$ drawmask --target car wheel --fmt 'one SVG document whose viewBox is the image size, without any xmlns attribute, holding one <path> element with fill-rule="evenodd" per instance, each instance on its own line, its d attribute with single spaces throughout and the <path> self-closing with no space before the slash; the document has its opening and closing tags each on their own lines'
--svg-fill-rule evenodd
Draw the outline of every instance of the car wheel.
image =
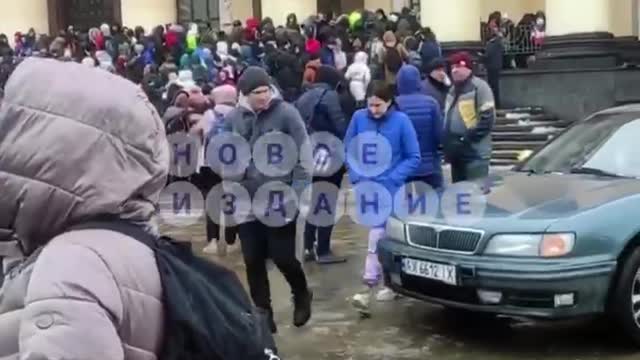
<svg viewBox="0 0 640 360">
<path fill-rule="evenodd" d="M 634 250 L 623 263 L 609 306 L 609 312 L 614 318 L 620 326 L 625 335 L 629 337 L 636 345 L 640 346 L 640 247 Z"/>
</svg>

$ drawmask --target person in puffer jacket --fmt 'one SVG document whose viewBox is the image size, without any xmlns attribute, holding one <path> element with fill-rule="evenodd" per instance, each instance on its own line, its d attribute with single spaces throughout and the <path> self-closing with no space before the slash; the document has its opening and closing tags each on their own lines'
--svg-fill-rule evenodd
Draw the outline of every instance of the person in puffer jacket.
<svg viewBox="0 0 640 360">
<path fill-rule="evenodd" d="M 403 187 L 409 177 L 413 175 L 421 163 L 420 149 L 415 130 L 409 118 L 393 106 L 393 90 L 384 81 L 375 81 L 368 98 L 368 109 L 358 110 L 353 116 L 346 133 L 344 141 L 349 177 L 354 187 L 357 209 L 367 209 L 367 199 L 384 198 L 383 194 L 371 193 L 371 187 L 365 185 L 371 182 L 382 186 L 389 194 L 391 198 Z M 377 243 L 384 236 L 386 219 L 367 218 L 367 214 L 359 215 L 359 220 L 369 227 L 368 252 L 365 262 L 363 281 L 368 287 L 368 292 L 356 294 L 352 299 L 352 305 L 364 315 L 370 315 L 370 301 L 374 291 L 381 284 L 383 276 L 382 268 L 377 255 Z M 387 143 L 389 148 L 383 149 L 367 147 L 373 141 L 357 135 L 369 133 L 369 136 L 381 137 L 381 143 Z M 376 295 L 376 301 L 391 301 L 395 296 L 390 288 L 381 288 Z M 363 168 L 365 164 L 372 165 L 371 160 L 381 171 L 370 172 Z M 382 163 L 383 152 L 390 152 L 388 163 Z M 381 200 L 378 207 L 388 209 L 393 206 Z M 357 186 L 363 182 L 365 186 Z"/>
<path fill-rule="evenodd" d="M 323 65 L 319 68 L 316 81 L 295 103 L 296 107 L 312 132 L 328 132 L 338 139 L 343 139 L 346 128 L 346 122 L 345 115 L 340 102 L 340 98 L 337 89 L 343 79 L 341 74 L 335 68 Z M 330 240 L 333 226 L 320 227 L 306 222 L 304 234 L 306 256 L 307 260 L 315 260 L 320 264 L 329 264 L 345 262 L 347 258 L 334 255 L 330 247 Z M 331 174 L 317 170 L 313 175 L 313 183 L 328 182 L 340 188 L 345 171 L 342 166 Z M 337 193 L 325 194 L 329 197 L 333 197 L 328 203 L 334 204 L 337 200 Z"/>
<path fill-rule="evenodd" d="M 487 82 L 473 74 L 473 59 L 468 52 L 459 52 L 450 56 L 449 60 L 452 70 L 452 78 L 454 85 L 451 89 L 446 99 L 445 112 L 445 129 L 443 139 L 443 147 L 446 160 L 451 164 L 452 180 L 454 182 L 479 180 L 488 176 L 492 151 L 492 130 L 495 123 L 496 112 L 494 96 L 490 87 Z"/>
<path fill-rule="evenodd" d="M 31 58 L 19 65 L 9 80 L 0 109 L 0 126 L 3 130 L 0 146 L 0 180 L 3 190 L 0 194 L 0 256 L 2 260 L 4 280 L 0 289 L 0 358 L 30 360 L 41 359 L 156 360 L 162 347 L 164 320 L 162 285 L 153 251 L 138 240 L 109 230 L 70 230 L 73 225 L 100 216 L 114 216 L 140 225 L 154 233 L 153 218 L 167 176 L 170 157 L 163 125 L 158 114 L 139 87 L 124 78 L 74 63 Z M 38 84 L 49 84 L 45 93 Z"/>
<path fill-rule="evenodd" d="M 358 108 L 363 108 L 365 104 L 366 98 L 367 90 L 371 81 L 371 72 L 368 65 L 367 66 L 368 57 L 366 53 L 361 51 L 357 53 L 354 58 L 354 63 L 349 66 L 345 75 L 346 80 L 349 82 L 349 88 L 351 93 L 356 101 Z"/>
<path fill-rule="evenodd" d="M 443 119 L 439 104 L 434 98 L 423 93 L 419 69 L 412 65 L 404 65 L 397 74 L 397 89 L 398 95 L 395 100 L 397 110 L 404 112 L 410 119 L 416 131 L 421 153 L 421 164 L 407 182 L 419 181 L 428 184 L 435 189 L 440 189 L 443 184 L 443 180 L 439 147 L 442 141 Z"/>
</svg>

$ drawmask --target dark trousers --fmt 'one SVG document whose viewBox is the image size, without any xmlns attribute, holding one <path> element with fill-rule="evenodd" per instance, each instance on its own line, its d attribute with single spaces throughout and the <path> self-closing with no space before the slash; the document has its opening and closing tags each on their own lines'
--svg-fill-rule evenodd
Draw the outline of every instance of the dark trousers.
<svg viewBox="0 0 640 360">
<path fill-rule="evenodd" d="M 471 181 L 484 178 L 488 176 L 489 172 L 489 160 L 482 160 L 466 161 L 459 160 L 451 162 L 452 182 L 454 183 L 464 181 Z"/>
<path fill-rule="evenodd" d="M 434 190 L 438 190 L 442 188 L 444 180 L 443 179 L 443 175 L 440 173 L 435 173 L 427 175 L 411 177 L 407 179 L 406 183 L 417 182 L 423 182 L 431 186 Z"/>
<path fill-rule="evenodd" d="M 333 226 L 321 227 L 316 226 L 307 222 L 305 225 L 304 235 L 305 247 L 306 250 L 312 251 L 315 243 L 317 243 L 316 254 L 319 256 L 323 256 L 329 254 L 330 250 L 330 244 Z M 313 177 L 313 183 L 324 182 L 328 182 L 336 186 L 340 189 L 345 170 L 343 167 L 333 175 L 329 177 Z M 338 193 L 334 194 L 326 194 L 330 204 L 336 203 Z M 335 208 L 331 211 L 335 214 L 336 209 Z M 316 198 L 315 193 L 312 198 Z"/>
<path fill-rule="evenodd" d="M 222 178 L 211 169 L 207 167 L 208 168 L 201 168 L 199 173 L 193 175 L 191 179 L 192 184 L 196 186 L 203 194 L 204 199 L 206 199 L 208 194 L 214 187 L 222 182 Z M 207 241 L 214 239 L 221 240 L 222 230 L 224 231 L 226 241 L 229 245 L 233 245 L 235 243 L 237 232 L 237 226 L 231 226 L 223 227 L 219 225 L 220 221 L 214 222 L 206 211 L 206 231 Z M 205 211 L 206 209 L 206 200 L 205 202 Z"/>
<path fill-rule="evenodd" d="M 271 258 L 289 284 L 294 296 L 304 295 L 307 291 L 307 281 L 301 264 L 296 257 L 296 222 L 293 221 L 282 227 L 270 227 L 258 221 L 253 221 L 239 225 L 239 233 L 246 269 L 248 282 L 252 299 L 257 307 L 267 310 L 271 310 L 271 302 L 270 287 L 266 264 L 266 259 Z"/>
<path fill-rule="evenodd" d="M 488 83 L 493 92 L 495 105 L 496 108 L 500 108 L 501 103 L 500 102 L 500 70 L 487 70 L 487 77 Z"/>
</svg>

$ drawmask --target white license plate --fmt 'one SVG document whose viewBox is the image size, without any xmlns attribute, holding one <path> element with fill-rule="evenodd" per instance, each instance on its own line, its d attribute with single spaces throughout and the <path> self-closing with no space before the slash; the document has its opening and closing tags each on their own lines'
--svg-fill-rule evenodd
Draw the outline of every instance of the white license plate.
<svg viewBox="0 0 640 360">
<path fill-rule="evenodd" d="M 402 261 L 402 271 L 409 275 L 421 277 L 446 283 L 452 285 L 457 285 L 457 274 L 456 267 L 451 265 L 447 265 L 425 261 L 408 258 L 404 258 Z"/>
</svg>

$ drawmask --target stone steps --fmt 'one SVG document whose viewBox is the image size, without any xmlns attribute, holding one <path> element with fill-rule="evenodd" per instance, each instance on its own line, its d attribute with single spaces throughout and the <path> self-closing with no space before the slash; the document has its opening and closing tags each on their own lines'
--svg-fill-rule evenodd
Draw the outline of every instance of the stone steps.
<svg viewBox="0 0 640 360">
<path fill-rule="evenodd" d="M 497 111 L 497 116 L 492 135 L 493 151 L 491 162 L 492 166 L 511 166 L 516 164 L 521 153 L 526 150 L 532 151 L 536 150 L 542 146 L 549 140 L 564 130 L 570 123 L 559 119 L 553 115 L 545 113 L 543 108 L 537 107 L 523 107 L 512 109 L 502 109 Z"/>
</svg>

